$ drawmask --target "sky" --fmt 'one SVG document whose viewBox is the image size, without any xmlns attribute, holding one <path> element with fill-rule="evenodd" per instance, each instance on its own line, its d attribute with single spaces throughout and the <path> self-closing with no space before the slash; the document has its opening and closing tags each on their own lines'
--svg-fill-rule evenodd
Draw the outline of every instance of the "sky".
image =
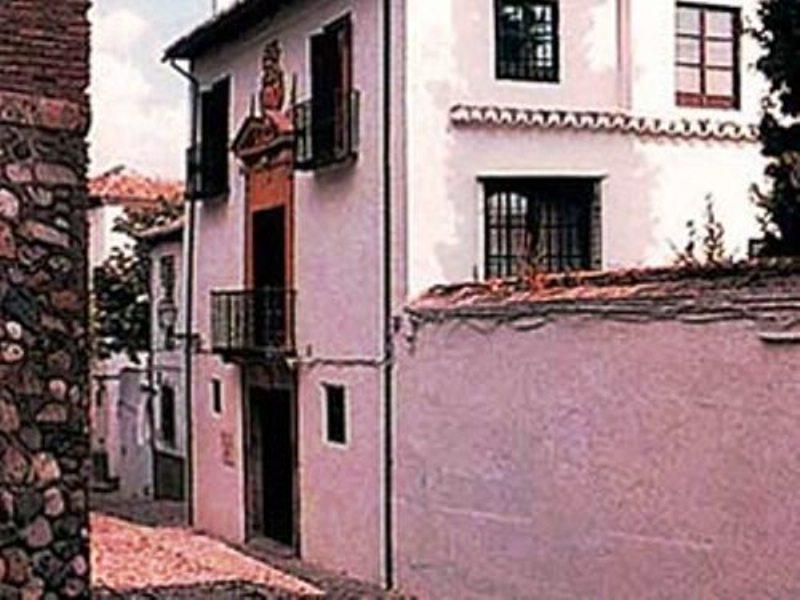
<svg viewBox="0 0 800 600">
<path fill-rule="evenodd" d="M 188 144 L 188 88 L 184 80 L 167 65 L 161 62 L 164 49 L 173 41 L 210 16 L 212 11 L 212 0 L 97 0 L 91 14 L 93 29 L 92 81 L 90 92 L 92 96 L 93 122 L 90 138 L 91 174 L 96 175 L 116 166 L 124 164 L 145 174 L 173 178 L 183 178 L 185 149 Z M 230 0 L 221 0 L 220 5 L 230 4 Z"/>
</svg>

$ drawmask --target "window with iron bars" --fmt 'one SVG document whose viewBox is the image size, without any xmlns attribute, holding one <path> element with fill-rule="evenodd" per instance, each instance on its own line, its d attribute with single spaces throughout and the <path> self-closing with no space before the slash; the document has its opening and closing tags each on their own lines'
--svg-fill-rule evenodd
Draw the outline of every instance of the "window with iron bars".
<svg viewBox="0 0 800 600">
<path fill-rule="evenodd" d="M 523 268 L 532 267 L 544 272 L 562 272 L 595 269 L 600 267 L 599 240 L 595 239 L 600 217 L 598 181 L 590 179 L 497 179 L 485 181 L 485 274 L 488 279 L 518 276 Z"/>
<path fill-rule="evenodd" d="M 559 78 L 560 63 L 559 52 L 559 9 L 558 0 L 496 0 L 495 6 L 496 34 L 496 75 L 498 79 L 512 79 L 545 82 L 557 82 Z"/>
</svg>

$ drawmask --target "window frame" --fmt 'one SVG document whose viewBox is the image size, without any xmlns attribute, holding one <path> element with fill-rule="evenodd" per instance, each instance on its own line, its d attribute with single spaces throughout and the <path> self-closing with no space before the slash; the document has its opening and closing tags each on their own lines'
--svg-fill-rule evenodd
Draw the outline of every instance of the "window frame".
<svg viewBox="0 0 800 600">
<path fill-rule="evenodd" d="M 540 271 L 547 273 L 575 272 L 585 270 L 599 270 L 602 266 L 602 176 L 586 175 L 577 176 L 571 175 L 492 176 L 479 177 L 481 192 L 480 208 L 482 220 L 483 280 L 514 277 L 518 275 L 518 270 L 511 262 L 519 259 L 512 251 L 513 229 L 527 230 L 531 222 L 530 208 L 536 201 L 535 196 L 546 196 L 550 190 L 577 204 L 582 204 L 573 215 L 581 229 L 565 238 L 559 237 L 559 243 L 574 241 L 576 235 L 584 235 L 582 264 L 573 268 L 553 265 L 570 260 L 573 256 L 563 256 L 563 250 L 552 251 L 553 231 L 559 232 L 564 228 L 554 221 L 545 228 L 551 230 L 549 241 L 548 264 L 540 264 Z M 489 204 L 497 194 L 517 195 L 528 198 L 522 227 L 513 228 L 514 222 L 507 218 L 513 215 L 506 204 L 500 214 L 506 221 L 493 223 Z M 499 231 L 498 237 L 504 235 L 503 244 L 497 245 L 492 243 L 493 230 Z M 550 212 L 550 217 L 561 217 L 564 213 Z M 494 251 L 501 245 L 507 251 L 499 253 Z M 559 200 L 550 200 L 547 204 L 554 205 Z M 563 186 L 565 191 L 558 191 Z"/>
<path fill-rule="evenodd" d="M 547 5 L 553 10 L 552 26 L 552 66 L 536 69 L 534 73 L 526 73 L 510 74 L 507 69 L 503 70 L 502 50 L 503 46 L 504 33 L 501 26 L 501 13 L 504 5 L 510 2 L 520 3 L 524 0 L 494 0 L 494 27 L 495 79 L 501 81 L 510 81 L 535 83 L 556 84 L 561 82 L 562 61 L 561 56 L 561 13 L 560 0 L 528 0 L 532 4 Z M 519 63 L 518 57 L 515 62 Z"/>
<path fill-rule="evenodd" d="M 350 409 L 349 395 L 346 385 L 339 383 L 327 382 L 322 384 L 322 407 L 323 413 L 322 418 L 323 440 L 325 444 L 331 447 L 341 449 L 345 449 L 349 447 L 351 440 Z M 338 391 L 341 393 L 342 408 L 341 413 L 343 422 L 341 428 L 343 436 L 342 440 L 331 438 L 331 392 Z"/>
<path fill-rule="evenodd" d="M 221 417 L 224 413 L 223 384 L 221 379 L 216 377 L 211 379 L 210 383 L 211 391 L 211 411 L 214 416 Z"/>
<path fill-rule="evenodd" d="M 741 6 L 695 2 L 677 2 L 674 24 L 675 57 L 673 70 L 675 85 L 675 102 L 678 107 L 723 110 L 741 110 L 742 84 L 741 48 L 743 27 Z M 707 13 L 725 13 L 733 18 L 732 38 L 707 35 Z M 720 43 L 724 42 L 732 44 L 732 65 L 728 67 L 707 64 L 707 44 L 715 42 Z M 707 79 L 709 71 L 730 72 L 732 77 L 731 95 L 709 94 L 707 90 Z M 678 12 L 682 9 L 695 10 L 699 12 L 700 28 L 697 34 L 681 32 L 678 26 Z M 678 73 L 680 68 L 698 70 L 700 79 L 700 92 L 686 92 L 680 90 Z M 682 39 L 696 40 L 700 43 L 698 63 L 683 62 L 678 55 L 678 42 Z"/>
</svg>

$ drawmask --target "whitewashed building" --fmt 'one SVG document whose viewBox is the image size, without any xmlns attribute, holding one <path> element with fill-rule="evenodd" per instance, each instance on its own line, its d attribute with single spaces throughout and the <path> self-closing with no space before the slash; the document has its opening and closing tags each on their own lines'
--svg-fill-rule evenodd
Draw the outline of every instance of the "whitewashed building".
<svg viewBox="0 0 800 600">
<path fill-rule="evenodd" d="M 181 223 L 145 232 L 151 249 L 153 303 L 151 321 L 153 329 L 151 348 L 143 348 L 135 362 L 122 352 L 107 358 L 91 357 L 91 442 L 94 467 L 93 484 L 97 491 L 115 491 L 125 498 L 179 497 L 183 486 L 182 464 L 185 424 L 183 407 L 179 405 L 180 377 L 175 371 L 183 364 L 173 357 L 182 351 L 164 345 L 164 330 L 158 323 L 164 320 L 159 306 L 165 307 L 169 299 L 175 308 L 181 292 Z M 163 201 L 175 202 L 182 200 L 183 188 L 182 183 L 149 177 L 125 167 L 117 167 L 90 180 L 91 207 L 87 213 L 89 233 L 89 266 L 91 274 L 116 252 L 132 253 L 135 240 L 116 229 L 117 221 L 125 217 L 126 210 L 150 210 Z M 153 404 L 149 402 L 151 390 L 155 390 Z"/>
<path fill-rule="evenodd" d="M 700 218 L 711 194 L 731 252 L 743 257 L 759 231 L 748 194 L 764 172 L 755 133 L 763 84 L 752 66 L 758 50 L 742 30 L 755 17 L 756 0 L 677 2 L 670 0 L 300 0 L 296 1 L 242 0 L 177 41 L 166 52 L 196 87 L 197 138 L 189 155 L 194 199 L 187 214 L 187 285 L 194 299 L 190 323 L 200 342 L 192 361 L 190 465 L 194 525 L 236 543 L 266 537 L 292 547 L 300 556 L 372 581 L 403 586 L 396 565 L 409 562 L 397 545 L 395 461 L 398 391 L 394 354 L 404 305 L 432 285 L 511 276 L 532 259 L 545 271 L 576 271 L 669 264 L 686 239 L 686 221 Z"/>
</svg>

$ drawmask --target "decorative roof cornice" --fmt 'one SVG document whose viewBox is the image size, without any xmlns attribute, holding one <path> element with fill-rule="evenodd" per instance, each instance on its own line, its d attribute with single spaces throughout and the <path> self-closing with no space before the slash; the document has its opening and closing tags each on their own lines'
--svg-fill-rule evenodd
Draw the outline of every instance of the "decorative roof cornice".
<svg viewBox="0 0 800 600">
<path fill-rule="evenodd" d="M 532 129 L 575 130 L 610 132 L 647 137 L 698 140 L 746 142 L 758 142 L 758 129 L 757 125 L 726 121 L 680 118 L 673 119 L 632 115 L 622 112 L 608 112 L 584 110 L 562 110 L 504 107 L 488 105 L 471 105 L 457 104 L 450 109 L 450 122 L 456 126 L 478 126 Z"/>
</svg>

